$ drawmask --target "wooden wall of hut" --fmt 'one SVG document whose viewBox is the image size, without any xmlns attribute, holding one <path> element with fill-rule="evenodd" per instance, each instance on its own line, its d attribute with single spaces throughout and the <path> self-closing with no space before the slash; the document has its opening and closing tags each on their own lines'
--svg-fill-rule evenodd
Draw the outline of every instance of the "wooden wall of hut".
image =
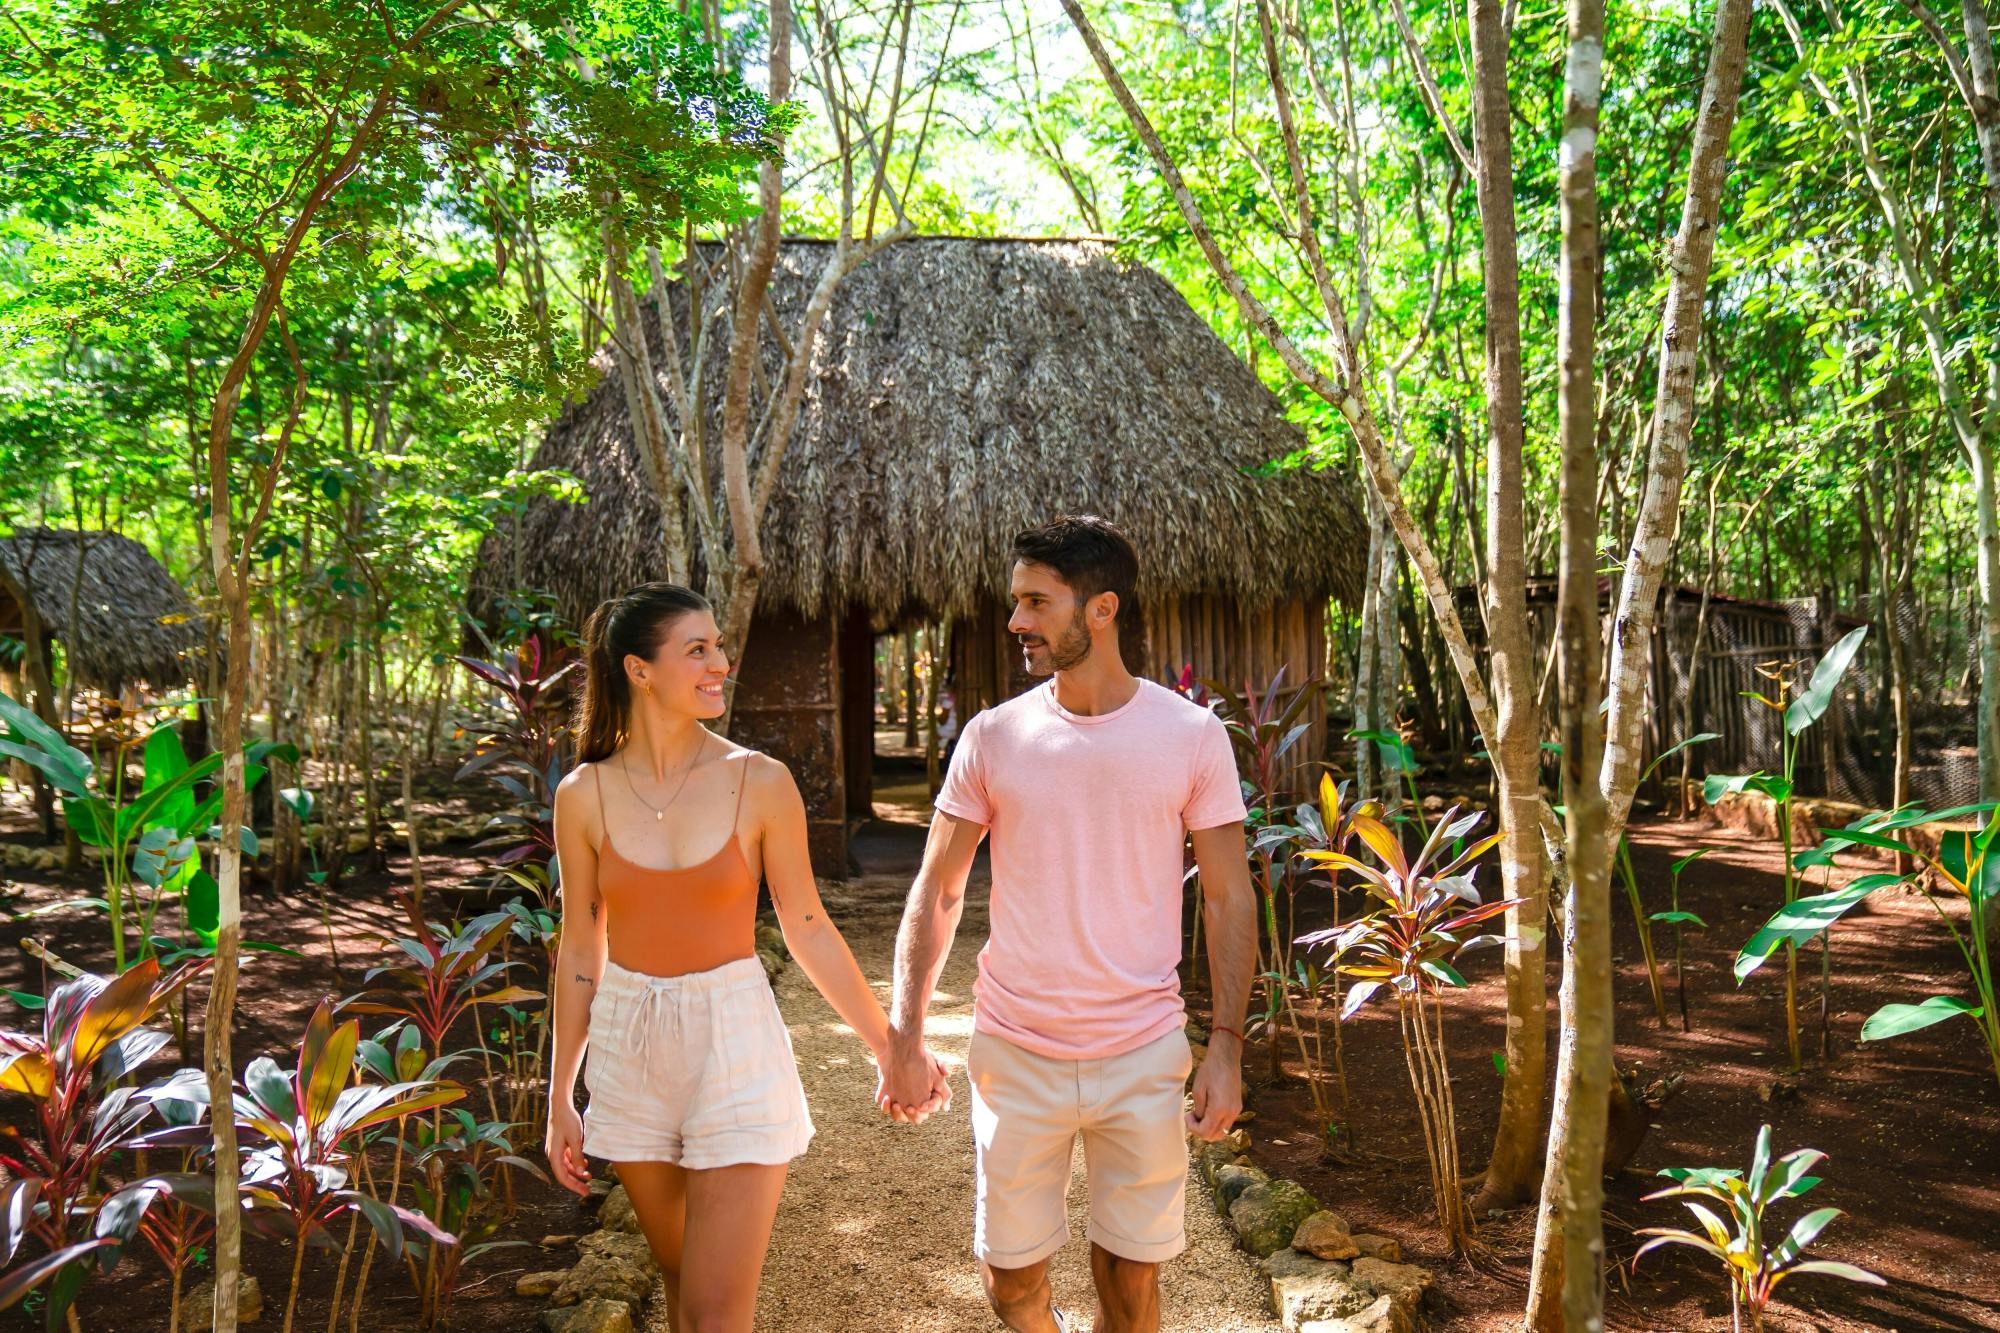
<svg viewBox="0 0 2000 1333">
<path fill-rule="evenodd" d="M 1287 784 L 1302 793 L 1311 789 L 1327 757 L 1327 708 L 1324 687 L 1327 647 L 1325 599 L 1302 597 L 1252 607 L 1208 593 L 1151 600 L 1143 606 L 1146 634 L 1141 660 L 1135 662 L 1128 643 L 1128 669 L 1157 682 L 1171 685 L 1191 665 L 1196 680 L 1212 680 L 1240 693 L 1248 686 L 1262 692 L 1283 668 L 1280 694 L 1288 701 L 1305 688 L 1311 695 L 1302 718 L 1310 728 L 1288 757 Z M 1005 608 L 996 600 L 954 625 L 951 666 L 961 720 L 1036 683 L 1022 668 L 1017 641 L 1007 632 Z"/>
</svg>

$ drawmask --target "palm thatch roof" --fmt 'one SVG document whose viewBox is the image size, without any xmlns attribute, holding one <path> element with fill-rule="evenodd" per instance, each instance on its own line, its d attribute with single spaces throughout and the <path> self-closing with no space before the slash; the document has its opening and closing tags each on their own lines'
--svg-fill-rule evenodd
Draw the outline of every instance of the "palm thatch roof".
<svg viewBox="0 0 2000 1333">
<path fill-rule="evenodd" d="M 45 632 L 64 644 L 72 672 L 85 684 L 112 693 L 137 680 L 157 685 L 178 684 L 190 677 L 190 655 L 202 639 L 202 627 L 187 593 L 140 543 L 114 532 L 25 528 L 0 541 L 0 632 L 18 635 L 23 627 L 22 607 L 32 605 Z"/>
<path fill-rule="evenodd" d="M 762 532 L 766 558 L 763 598 L 816 618 L 859 602 L 882 624 L 914 615 L 961 615 L 1005 589 L 1009 545 L 1017 531 L 1065 512 L 1098 512 L 1123 526 L 1141 552 L 1143 597 L 1215 592 L 1257 603 L 1303 594 L 1357 598 L 1366 530 L 1344 479 L 1330 472 L 1256 473 L 1307 444 L 1275 398 L 1164 278 L 1094 242 L 920 238 L 892 245 L 847 277 L 838 290 L 817 346 L 798 420 Z M 538 499 L 514 529 L 505 525 L 486 541 L 474 580 L 475 611 L 503 590 L 547 589 L 574 623 L 600 600 L 658 574 L 659 510 L 633 440 L 623 392 L 607 356 L 604 379 L 551 427 L 532 465 L 573 472 L 590 499 L 584 507 Z M 770 294 L 777 317 L 792 330 L 828 257 L 828 243 L 794 239 L 782 247 Z M 712 439 L 720 433 L 723 356 L 712 351 L 704 379 Z M 711 350 L 726 339 L 725 283 L 710 281 L 704 304 L 714 311 Z M 766 322 L 764 384 L 779 375 L 783 355 Z M 677 329 L 686 330 L 686 285 L 676 281 L 668 294 Z M 652 350 L 661 355 L 655 303 L 647 302 Z"/>
</svg>

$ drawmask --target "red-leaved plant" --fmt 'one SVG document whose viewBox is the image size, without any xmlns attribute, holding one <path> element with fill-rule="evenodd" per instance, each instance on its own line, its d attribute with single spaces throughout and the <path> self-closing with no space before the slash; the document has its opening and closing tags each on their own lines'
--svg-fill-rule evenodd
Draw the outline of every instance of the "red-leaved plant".
<svg viewBox="0 0 2000 1333">
<path fill-rule="evenodd" d="M 1461 1251 L 1470 1247 L 1472 1222 L 1461 1191 L 1454 1109 L 1442 1022 L 1441 993 L 1467 984 L 1453 963 L 1468 950 L 1503 942 L 1504 936 L 1475 933 L 1475 928 L 1517 904 L 1517 900 L 1482 901 L 1474 880 L 1474 861 L 1500 839 L 1495 833 L 1466 846 L 1462 841 L 1485 817 L 1479 811 L 1461 817 L 1453 806 L 1437 821 L 1417 856 L 1409 859 L 1394 831 L 1371 815 L 1354 813 L 1345 824 L 1376 859 L 1374 866 L 1341 850 L 1309 850 L 1303 855 L 1333 871 L 1353 873 L 1375 905 L 1367 915 L 1343 927 L 1307 934 L 1298 943 L 1330 946 L 1335 967 L 1356 981 L 1340 1012 L 1344 1022 L 1372 997 L 1386 989 L 1397 998 L 1407 1067 L 1425 1131 L 1439 1216 L 1450 1244 Z"/>
</svg>

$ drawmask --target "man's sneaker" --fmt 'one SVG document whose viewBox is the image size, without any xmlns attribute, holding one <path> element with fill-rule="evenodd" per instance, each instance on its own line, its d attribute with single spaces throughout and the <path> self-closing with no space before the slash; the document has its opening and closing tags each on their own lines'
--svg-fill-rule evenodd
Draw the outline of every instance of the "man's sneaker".
<svg viewBox="0 0 2000 1333">
<path fill-rule="evenodd" d="M 1068 1327 L 1066 1317 L 1059 1308 L 1052 1306 L 1051 1311 L 1059 1333 L 1068 1333 Z"/>
</svg>

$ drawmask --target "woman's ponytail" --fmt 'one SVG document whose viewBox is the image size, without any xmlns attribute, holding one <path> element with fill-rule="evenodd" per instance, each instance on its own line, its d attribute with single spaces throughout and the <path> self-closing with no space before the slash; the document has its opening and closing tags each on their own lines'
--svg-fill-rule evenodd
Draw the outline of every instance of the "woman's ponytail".
<svg viewBox="0 0 2000 1333">
<path fill-rule="evenodd" d="M 700 594 L 678 584 L 658 582 L 642 584 L 621 596 L 601 603 L 587 619 L 584 632 L 584 684 L 574 727 L 578 761 L 601 762 L 617 751 L 629 731 L 631 692 L 623 661 L 628 655 L 651 659 L 667 629 L 681 616 L 696 611 L 713 611 L 710 602 Z"/>
</svg>

